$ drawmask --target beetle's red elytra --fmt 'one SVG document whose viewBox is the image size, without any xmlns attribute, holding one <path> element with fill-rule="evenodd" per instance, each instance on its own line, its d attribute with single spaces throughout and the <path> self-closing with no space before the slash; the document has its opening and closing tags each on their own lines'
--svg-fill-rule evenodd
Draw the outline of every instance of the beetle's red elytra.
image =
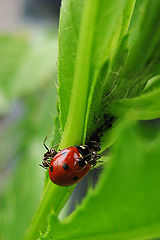
<svg viewBox="0 0 160 240">
<path fill-rule="evenodd" d="M 52 182 L 58 185 L 63 186 L 70 186 L 80 181 L 89 171 L 91 167 L 96 165 L 97 161 L 100 157 L 101 156 L 97 154 L 97 151 L 100 151 L 100 147 L 98 143 L 94 141 L 90 141 L 88 145 L 72 146 L 64 149 L 57 152 L 54 148 L 54 147 L 50 149 L 44 144 L 45 148 L 46 146 L 47 151 L 44 155 L 42 162 L 43 163 L 39 165 L 45 169 L 49 169 L 49 176 Z"/>
</svg>

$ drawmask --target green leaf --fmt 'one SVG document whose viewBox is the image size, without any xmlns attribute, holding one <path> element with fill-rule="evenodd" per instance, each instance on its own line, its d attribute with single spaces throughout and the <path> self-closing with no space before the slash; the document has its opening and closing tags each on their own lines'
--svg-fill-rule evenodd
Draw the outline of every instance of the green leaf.
<svg viewBox="0 0 160 240">
<path fill-rule="evenodd" d="M 82 140 L 84 133 L 84 126 L 90 88 L 92 82 L 97 80 L 97 71 L 104 65 L 104 61 L 106 61 L 106 53 L 110 56 L 111 52 L 110 45 L 114 45 L 112 40 L 114 39 L 114 43 L 118 41 L 118 37 L 120 36 L 121 29 L 118 25 L 118 36 L 113 34 L 117 31 L 114 28 L 122 17 L 122 12 L 125 2 L 122 5 L 120 0 L 104 2 L 102 4 L 97 0 L 93 5 L 91 0 L 86 0 L 83 5 L 81 1 L 74 1 L 63 2 L 60 23 L 59 44 L 59 88 L 60 116 L 61 130 L 64 131 L 60 145 L 60 148 L 75 144 L 79 144 Z M 50 182 L 46 188 L 45 199 L 42 203 L 41 207 L 42 209 L 40 214 L 35 215 L 36 226 L 38 223 L 38 219 L 42 221 L 42 216 L 47 215 L 49 208 L 45 212 L 45 203 L 49 206 L 54 194 L 58 195 L 60 188 L 56 186 L 51 186 Z M 27 239 L 30 239 L 37 235 L 38 228 L 37 230 L 33 223 Z M 61 200 L 65 199 L 67 195 L 71 192 L 70 187 L 67 192 L 61 188 Z M 95 80 L 91 76 L 93 73 L 93 64 L 92 59 L 94 59 L 96 67 L 96 76 Z M 56 202 L 53 202 L 53 208 L 57 215 L 60 209 Z M 130 14 L 126 19 L 126 25 L 122 32 L 126 29 L 130 18 Z M 132 10 L 134 0 L 127 8 Z M 104 19 L 106 23 L 106 28 L 104 31 L 103 27 Z M 102 15 L 98 13 L 102 10 Z M 77 20 L 73 20 L 75 15 Z M 115 16 L 111 13 L 116 12 Z M 117 12 L 117 3 L 119 7 Z M 107 12 L 103 10 L 107 8 Z M 61 203 L 60 198 L 58 203 Z M 94 87 L 95 89 L 95 83 L 93 83 Z M 75 38 L 77 31 L 78 33 Z"/>
<path fill-rule="evenodd" d="M 70 103 L 70 99 L 74 74 L 75 62 L 77 50 L 78 38 L 79 40 L 80 24 L 82 15 L 83 3 L 85 1 L 72 1 L 68 0 L 70 1 L 62 1 L 61 12 L 60 11 L 59 42 L 58 67 L 59 83 L 58 96 L 59 94 L 60 115 L 61 129 L 63 132 L 67 118 L 68 111 Z M 65 99 L 64 101 L 64 97 L 65 95 Z"/>
<path fill-rule="evenodd" d="M 109 92 L 113 89 L 116 82 L 117 77 L 122 66 L 127 53 L 128 31 L 132 17 L 133 11 L 134 11 L 135 1 L 133 0 L 131 1 L 123 1 L 123 5 L 121 1 L 105 1 L 100 3 L 100 7 L 99 11 L 102 13 L 97 15 L 97 21 L 95 31 L 93 52 L 92 53 L 91 69 L 90 73 L 91 83 L 91 88 L 89 94 L 89 98 L 86 116 L 84 140 L 85 140 L 86 134 L 88 138 L 95 131 L 97 127 L 94 123 L 94 118 L 98 116 L 104 120 L 103 117 L 106 113 L 105 105 L 103 100 Z M 104 122 L 100 120 L 99 125 L 100 127 Z M 103 30 L 103 26 L 105 21 L 105 30 Z"/>
<path fill-rule="evenodd" d="M 160 75 L 157 75 L 147 81 L 147 83 L 144 89 L 144 92 L 149 92 L 154 90 L 158 88 L 160 88 Z"/>
<path fill-rule="evenodd" d="M 82 1 L 71 1 L 63 2 L 60 23 L 60 27 L 59 38 L 60 42 L 59 53 L 59 79 L 60 113 L 60 119 L 62 130 L 64 130 L 64 138 L 68 137 L 67 141 L 68 145 L 74 144 L 78 144 L 85 139 L 84 128 L 85 115 L 90 113 L 90 109 L 92 102 L 94 92 L 95 90 L 97 95 L 95 98 L 96 103 L 95 105 L 95 109 L 100 107 L 103 86 L 107 72 L 107 58 L 112 57 L 117 46 L 117 41 L 125 35 L 127 31 L 134 4 L 135 1 L 131 1 L 127 6 L 127 1 L 121 2 L 120 0 L 112 1 L 95 1 L 93 5 L 91 1 L 87 0 L 82 5 Z M 123 8 L 126 4 L 126 11 L 122 17 Z M 74 119 L 76 119 L 76 126 L 73 126 Z M 71 130 L 75 136 L 70 137 Z M 87 116 L 85 129 L 86 128 L 88 120 Z M 118 24 L 119 22 L 124 24 L 125 25 Z M 92 113 L 95 111 L 92 107 Z M 95 102 L 93 100 L 93 107 Z M 96 87 L 96 81 L 98 87 Z M 66 123 L 66 129 L 64 129 Z"/>
<path fill-rule="evenodd" d="M 158 92 L 154 93 L 150 95 L 140 96 L 144 90 L 147 81 L 152 77 L 159 75 L 159 37 L 160 31 L 154 26 L 159 25 L 159 13 L 160 7 L 159 0 L 155 0 L 154 4 L 150 5 L 150 1 L 120 0 L 110 1 L 112 0 L 103 1 L 95 0 L 94 5 L 92 0 L 81 1 L 79 0 L 73 1 L 62 1 L 62 8 L 60 20 L 59 41 L 59 57 L 58 61 L 59 81 L 59 106 L 61 133 L 61 137 L 60 149 L 76 144 L 84 143 L 99 126 L 106 124 L 105 119 L 116 116 L 120 118 L 129 116 L 129 119 L 149 119 L 159 116 L 159 112 L 157 109 L 159 102 L 158 101 L 155 108 L 152 101 L 157 100 Z M 27 240 L 38 237 L 39 231 L 45 231 L 44 226 L 51 211 L 55 212 L 54 216 L 56 220 L 61 209 L 67 200 L 73 188 L 61 188 L 48 182 L 45 187 L 43 196 L 30 228 Z M 81 223 L 85 222 L 84 230 L 89 231 L 89 230 L 84 214 L 81 219 Z M 119 129 L 113 137 L 111 132 L 110 144 L 119 133 Z M 94 124 L 94 117 L 100 117 L 100 123 Z M 148 49 L 148 39 L 151 39 L 151 47 Z M 127 99 L 138 95 L 140 99 Z M 144 107 L 148 102 L 149 108 L 145 111 Z M 98 223 L 96 229 L 104 230 L 99 227 Z M 127 98 L 122 102 L 117 100 Z M 121 111 L 118 110 L 119 103 L 121 107 Z M 58 237 L 58 231 L 53 235 Z M 57 221 L 56 226 L 61 227 Z M 102 199 L 98 198 L 97 202 Z M 90 221 L 94 226 L 94 222 Z M 91 212 L 88 213 L 91 217 Z M 70 234 L 70 231 L 65 235 Z M 91 205 L 93 210 L 93 203 Z"/>
<path fill-rule="evenodd" d="M 122 117 L 126 116 L 126 118 L 137 120 L 146 120 L 158 118 L 160 117 L 160 89 L 157 89 L 155 90 L 145 94 L 143 94 L 138 97 L 125 99 L 117 101 L 113 101 L 111 104 L 111 110 L 114 114 L 116 116 L 120 118 L 124 118 Z"/>
<path fill-rule="evenodd" d="M 53 215 L 50 220 L 49 233 L 41 238 L 47 240 L 52 239 L 110 239 L 120 239 L 124 240 L 135 239 L 148 239 L 160 236 L 160 221 L 159 217 L 160 213 L 160 209 L 159 205 L 160 197 L 159 191 L 160 177 L 159 173 L 160 169 L 160 164 L 159 160 L 160 152 L 160 132 L 155 129 L 153 135 L 153 129 L 145 128 L 138 125 L 137 124 L 120 124 L 120 134 L 118 140 L 112 150 L 113 155 L 111 163 L 104 169 L 99 183 L 95 190 L 90 190 L 87 197 L 83 202 L 81 206 L 78 206 L 75 212 L 74 212 L 62 222 L 61 222 Z"/>
<path fill-rule="evenodd" d="M 118 25 L 118 35 L 114 36 L 116 30 L 114 28 L 122 17 L 122 11 L 126 1 L 122 4 L 121 0 L 111 1 L 104 1 L 101 3 L 97 0 L 93 4 L 91 0 L 88 0 L 83 3 L 82 1 L 64 1 L 62 5 L 59 38 L 59 103 L 61 130 L 64 131 L 60 145 L 60 149 L 75 144 L 79 144 L 82 140 L 84 133 L 84 127 L 90 89 L 90 85 L 95 81 L 91 75 L 94 69 L 92 59 L 95 61 L 96 69 L 96 77 L 106 58 L 105 53 L 108 52 L 108 56 L 112 55 L 109 48 L 113 43 L 112 41 L 115 37 L 117 42 L 121 29 Z M 59 187 L 48 182 L 45 187 L 41 202 L 36 213 L 27 236 L 26 239 L 32 239 L 38 236 L 39 229 L 43 229 L 44 224 L 46 221 L 51 208 L 58 215 L 60 210 L 71 193 L 74 188 L 65 188 Z M 104 19 L 106 23 L 106 29 L 103 29 Z M 132 6 L 134 1 L 131 2 L 130 6 Z M 117 12 L 117 3 L 119 7 Z M 102 14 L 98 13 L 102 10 Z M 115 16 L 111 13 L 116 13 Z M 128 20 L 130 17 L 126 17 Z"/>
<path fill-rule="evenodd" d="M 137 3 L 140 9 L 138 10 L 140 11 L 139 16 L 135 13 L 137 15 L 138 21 L 136 22 L 133 15 L 134 24 L 131 29 L 132 31 L 130 35 L 129 44 L 130 47 L 128 55 L 126 59 L 118 80 L 117 85 L 110 97 L 111 99 L 116 98 L 120 98 L 137 96 L 141 94 L 143 90 L 148 79 L 160 73 L 160 65 L 159 61 L 160 53 L 160 47 L 159 43 L 160 33 L 160 20 L 159 16 L 160 6 L 160 0 L 155 0 L 152 5 L 149 0 L 145 1 L 141 1 L 140 0 L 141 4 Z M 131 36 L 134 35 L 134 37 Z"/>
<path fill-rule="evenodd" d="M 160 118 L 160 90 L 158 87 L 156 90 L 156 86 L 158 86 L 159 82 L 159 78 L 158 77 L 154 79 L 153 80 L 153 84 L 152 86 L 152 82 L 148 84 L 148 88 L 146 88 L 146 93 L 141 95 L 138 97 L 125 99 L 114 101 L 108 107 L 108 111 L 110 111 L 110 115 L 114 114 L 117 120 L 116 120 L 112 126 L 112 128 L 105 132 L 104 132 L 102 137 L 101 138 L 101 144 L 102 152 L 107 148 L 109 147 L 115 142 L 119 135 L 119 119 L 123 119 L 123 121 L 127 123 L 128 121 L 133 120 L 148 120 L 153 119 Z M 155 89 L 152 91 L 150 90 Z"/>
<path fill-rule="evenodd" d="M 65 139 L 65 141 L 68 145 L 77 144 L 81 142 L 83 130 L 83 124 L 85 116 L 87 100 L 88 91 L 89 83 L 89 76 L 90 68 L 89 68 L 91 57 L 91 53 L 93 41 L 94 33 L 94 27 L 96 19 L 98 4 L 97 0 L 92 5 L 90 0 L 86 0 L 83 9 L 83 17 L 81 20 L 80 33 L 77 46 L 76 53 L 74 75 L 73 85 L 72 88 L 70 101 L 69 108 L 67 123 L 66 124 L 67 128 L 65 128 L 62 141 Z M 73 126 L 73 119 L 77 119 L 76 126 Z M 74 134 L 72 134 L 72 138 L 70 138 L 71 129 L 74 130 Z M 62 142 L 63 148 L 66 145 Z M 64 79 L 60 79 L 61 81 Z M 61 107 L 60 110 L 61 112 Z"/>
</svg>

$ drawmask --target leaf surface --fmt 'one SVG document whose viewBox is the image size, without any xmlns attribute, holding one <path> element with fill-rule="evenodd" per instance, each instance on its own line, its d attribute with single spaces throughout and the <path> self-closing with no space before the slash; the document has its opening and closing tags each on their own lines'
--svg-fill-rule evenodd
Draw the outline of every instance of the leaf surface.
<svg viewBox="0 0 160 240">
<path fill-rule="evenodd" d="M 110 239 L 127 239 L 147 239 L 160 236 L 160 210 L 159 206 L 160 196 L 159 191 L 160 177 L 159 173 L 160 169 L 159 157 L 160 153 L 160 132 L 156 129 L 144 128 L 145 130 L 141 132 L 140 124 L 120 124 L 120 135 L 115 145 L 112 149 L 113 156 L 112 161 L 104 170 L 99 183 L 95 190 L 90 190 L 87 197 L 79 207 L 68 217 L 61 223 L 56 217 L 52 216 L 50 220 L 50 225 L 48 233 L 46 236 L 41 238 L 47 240 L 52 239 Z"/>
</svg>

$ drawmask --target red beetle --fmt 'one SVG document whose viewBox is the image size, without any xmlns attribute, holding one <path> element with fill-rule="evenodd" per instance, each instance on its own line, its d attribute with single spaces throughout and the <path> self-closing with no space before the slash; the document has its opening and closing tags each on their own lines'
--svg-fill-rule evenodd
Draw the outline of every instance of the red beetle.
<svg viewBox="0 0 160 240">
<path fill-rule="evenodd" d="M 52 182 L 58 185 L 63 186 L 69 186 L 74 184 L 78 182 L 87 174 L 91 167 L 96 165 L 97 161 L 100 157 L 101 156 L 96 153 L 100 150 L 100 147 L 98 143 L 94 141 L 90 141 L 88 145 L 72 146 L 64 149 L 58 152 L 53 148 L 49 149 L 48 148 L 44 142 L 44 145 L 47 150 L 47 151 L 44 155 L 42 162 L 42 166 L 40 163 L 40 166 L 46 169 L 50 168 L 49 169 L 49 176 Z"/>
</svg>

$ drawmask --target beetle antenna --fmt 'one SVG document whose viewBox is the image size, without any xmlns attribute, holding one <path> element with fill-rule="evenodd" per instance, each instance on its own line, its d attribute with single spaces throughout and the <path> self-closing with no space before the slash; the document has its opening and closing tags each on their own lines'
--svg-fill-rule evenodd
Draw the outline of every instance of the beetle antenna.
<svg viewBox="0 0 160 240">
<path fill-rule="evenodd" d="M 46 143 L 47 137 L 48 136 L 46 136 L 43 143 L 44 146 L 47 150 L 49 153 L 49 148 L 47 147 L 45 143 Z"/>
</svg>

